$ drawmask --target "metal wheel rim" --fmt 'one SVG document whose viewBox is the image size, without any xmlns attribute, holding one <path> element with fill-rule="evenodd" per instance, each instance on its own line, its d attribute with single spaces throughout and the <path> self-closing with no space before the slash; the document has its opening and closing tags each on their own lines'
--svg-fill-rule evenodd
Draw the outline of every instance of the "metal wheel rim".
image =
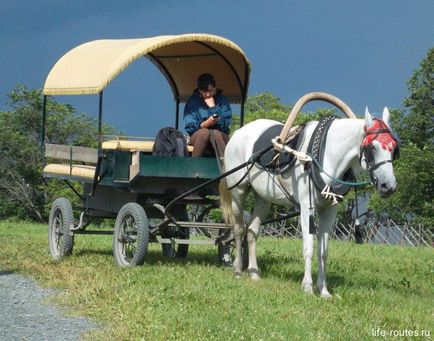
<svg viewBox="0 0 434 341">
<path fill-rule="evenodd" d="M 59 256 L 61 248 L 64 246 L 64 234 L 63 229 L 64 231 L 63 216 L 62 212 L 60 209 L 56 209 L 55 213 L 53 217 L 53 225 L 52 230 L 53 228 L 53 232 L 52 234 L 54 238 L 51 242 L 54 250 L 57 256 Z"/>
<path fill-rule="evenodd" d="M 120 254 L 125 264 L 130 264 L 134 258 L 136 252 L 137 230 L 137 224 L 134 218 L 131 214 L 127 214 L 123 219 L 121 224 L 120 233 L 118 240 L 118 245 L 120 250 Z"/>
</svg>

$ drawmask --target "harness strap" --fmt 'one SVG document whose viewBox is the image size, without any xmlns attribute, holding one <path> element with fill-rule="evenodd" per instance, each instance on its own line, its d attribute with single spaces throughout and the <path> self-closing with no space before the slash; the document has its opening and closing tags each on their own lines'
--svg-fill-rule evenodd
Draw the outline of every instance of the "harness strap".
<svg viewBox="0 0 434 341">
<path fill-rule="evenodd" d="M 232 186 L 228 187 L 228 190 L 230 190 L 238 186 L 245 178 L 253 167 L 256 161 L 260 159 L 264 154 L 273 148 L 273 145 L 270 145 L 270 146 L 264 149 L 256 154 L 252 155 L 247 162 L 246 162 L 242 165 L 248 166 L 248 168 L 244 175 Z M 228 171 L 226 174 L 229 175 Z"/>
<path fill-rule="evenodd" d="M 292 196 L 286 189 L 283 182 L 284 180 L 280 172 L 277 175 L 277 179 L 279 184 L 276 183 L 281 191 L 282 191 L 287 199 L 292 203 L 297 206 L 299 205 L 293 198 Z M 270 177 L 270 173 L 268 173 Z M 273 181 L 274 183 L 274 179 L 272 179 Z"/>
<path fill-rule="evenodd" d="M 371 173 L 376 169 L 381 166 L 387 163 L 391 163 L 394 161 L 390 160 L 384 160 L 384 161 L 374 164 L 371 168 L 370 166 L 369 172 Z"/>
<path fill-rule="evenodd" d="M 365 136 L 374 134 L 389 133 L 390 133 L 390 130 L 386 128 L 381 128 L 383 129 L 379 129 L 371 131 L 367 130 L 365 133 Z"/>
<path fill-rule="evenodd" d="M 280 152 L 285 151 L 294 155 L 303 165 L 307 162 L 312 161 L 312 158 L 308 155 L 306 153 L 295 150 L 286 145 L 279 142 L 281 140 L 277 137 L 271 140 L 274 148 Z M 276 153 L 276 157 L 280 156 Z"/>
</svg>

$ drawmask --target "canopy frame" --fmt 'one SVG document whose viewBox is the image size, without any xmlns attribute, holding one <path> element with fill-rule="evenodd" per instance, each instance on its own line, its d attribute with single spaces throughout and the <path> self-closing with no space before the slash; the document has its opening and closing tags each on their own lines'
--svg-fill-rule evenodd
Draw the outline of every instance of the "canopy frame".
<svg viewBox="0 0 434 341">
<path fill-rule="evenodd" d="M 176 105 L 176 110 L 175 127 L 179 130 L 180 112 L 179 107 L 181 101 L 187 100 L 181 96 L 174 76 L 161 61 L 162 60 L 174 58 L 178 59 L 213 56 L 218 56 L 231 71 L 239 88 L 239 95 L 234 98 L 229 98 L 230 102 L 240 102 L 241 106 L 240 111 L 240 124 L 243 125 L 244 121 L 244 104 L 246 99 L 249 82 L 250 67 L 250 63 L 242 50 L 236 45 L 230 41 L 221 37 L 203 34 L 185 34 L 187 35 L 154 37 L 152 39 L 162 39 L 165 44 L 161 45 L 163 48 L 178 43 L 195 43 L 208 49 L 211 53 L 202 53 L 198 54 L 158 56 L 154 53 L 160 48 L 156 43 L 156 48 L 145 52 L 141 55 L 151 61 L 165 77 L 169 84 L 173 92 Z M 133 62 L 139 58 L 140 54 L 128 59 L 126 63 L 108 79 L 100 89 L 98 93 L 93 92 L 92 87 L 80 89 L 76 92 L 67 86 L 63 92 L 61 87 L 47 87 L 49 79 L 55 68 L 60 64 L 64 57 L 71 53 L 80 49 L 84 49 L 89 45 L 98 43 L 104 41 L 96 41 L 81 45 L 70 51 L 61 58 L 53 68 L 47 78 L 43 91 L 42 121 L 41 140 L 41 149 L 44 150 L 46 129 L 45 130 L 47 109 L 48 95 L 99 94 L 98 109 L 98 148 L 101 152 L 102 141 L 103 93 L 104 88 L 108 86 L 113 79 Z M 244 65 L 244 79 L 242 80 L 239 72 L 243 72 L 238 67 L 238 71 L 228 58 L 221 51 L 210 45 L 213 43 L 223 46 L 231 51 L 235 51 L 235 57 L 242 60 Z M 138 39 L 139 44 L 144 41 Z M 131 40 L 125 40 L 127 44 Z"/>
</svg>

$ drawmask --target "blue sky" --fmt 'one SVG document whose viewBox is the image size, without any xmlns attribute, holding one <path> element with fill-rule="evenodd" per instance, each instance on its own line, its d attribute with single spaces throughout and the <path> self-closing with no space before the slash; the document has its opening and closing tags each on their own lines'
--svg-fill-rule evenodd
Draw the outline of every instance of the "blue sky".
<svg viewBox="0 0 434 341">
<path fill-rule="evenodd" d="M 252 64 L 252 70 L 249 95 L 269 90 L 286 104 L 291 104 L 304 94 L 311 91 L 324 91 L 334 94 L 351 106 L 356 113 L 362 113 L 367 104 L 372 111 L 381 112 L 384 106 L 401 107 L 402 101 L 408 94 L 406 82 L 430 48 L 434 47 L 434 1 L 430 0 L 290 1 L 198 1 L 194 0 L 176 1 L 114 1 L 0 0 L 0 96 L 0 110 L 7 110 L 7 95 L 17 83 L 33 88 L 41 88 L 51 67 L 67 51 L 86 41 L 105 38 L 135 38 L 166 34 L 175 34 L 196 32 L 217 34 L 233 40 L 244 50 Z M 160 127 L 174 124 L 174 103 L 170 88 L 160 73 L 144 58 L 134 63 L 109 85 L 104 94 L 104 120 L 130 136 L 154 136 Z M 98 101 L 96 96 L 57 98 L 62 102 L 70 103 L 80 111 L 96 115 Z"/>
</svg>

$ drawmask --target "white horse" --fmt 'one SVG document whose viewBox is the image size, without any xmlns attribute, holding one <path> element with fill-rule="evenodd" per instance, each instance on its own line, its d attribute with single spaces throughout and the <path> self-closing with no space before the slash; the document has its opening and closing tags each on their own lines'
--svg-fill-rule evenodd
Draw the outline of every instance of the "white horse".
<svg viewBox="0 0 434 341">
<path fill-rule="evenodd" d="M 256 255 L 256 242 L 260 227 L 269 211 L 270 203 L 286 206 L 291 206 L 294 201 L 299 205 L 303 240 L 303 254 L 305 262 L 305 268 L 302 286 L 306 292 L 313 293 L 311 269 L 314 241 L 314 235 L 309 232 L 309 217 L 312 211 L 317 212 L 319 229 L 318 238 L 318 274 L 317 287 L 322 297 L 331 297 L 326 284 L 326 266 L 328 237 L 336 218 L 337 209 L 330 199 L 326 199 L 313 184 L 309 185 L 309 176 L 302 161 L 297 160 L 293 166 L 282 173 L 279 180 L 278 175 L 271 173 L 256 165 L 244 168 L 226 177 L 226 187 L 221 188 L 221 197 L 223 213 L 233 225 L 236 248 L 234 264 L 234 276 L 239 279 L 242 269 L 242 240 L 246 234 L 243 219 L 243 214 L 246 197 L 249 191 L 253 191 L 255 201 L 253 214 L 247 228 L 248 252 L 249 257 L 248 272 L 253 280 L 260 279 Z M 330 126 L 325 145 L 321 176 L 326 185 L 337 185 L 331 177 L 341 179 L 350 168 L 355 175 L 369 172 L 372 180 L 381 196 L 387 196 L 393 193 L 397 187 L 392 165 L 393 154 L 398 147 L 388 125 L 389 113 L 388 109 L 384 108 L 382 120 L 374 120 L 366 108 L 365 119 L 336 119 Z M 227 171 L 249 160 L 252 156 L 255 143 L 268 128 L 279 123 L 271 120 L 261 119 L 248 124 L 236 131 L 226 147 L 224 158 L 224 167 Z M 305 137 L 300 150 L 305 151 L 317 122 L 309 122 L 305 128 Z M 311 187 L 311 196 L 308 192 Z"/>
</svg>

